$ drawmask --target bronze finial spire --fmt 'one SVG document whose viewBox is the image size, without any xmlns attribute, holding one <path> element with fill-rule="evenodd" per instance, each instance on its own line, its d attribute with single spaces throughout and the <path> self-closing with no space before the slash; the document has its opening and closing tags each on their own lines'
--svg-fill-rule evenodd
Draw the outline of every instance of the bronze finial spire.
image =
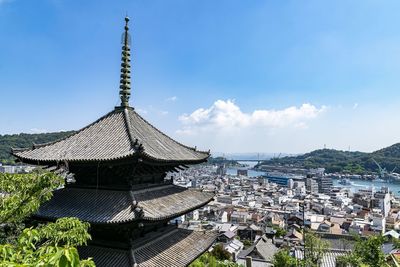
<svg viewBox="0 0 400 267">
<path fill-rule="evenodd" d="M 131 87 L 130 64 L 130 36 L 128 32 L 129 28 L 128 26 L 129 18 L 127 15 L 125 18 L 126 25 L 125 23 L 125 31 L 123 35 L 122 44 L 122 56 L 120 83 L 120 93 L 119 91 L 121 102 L 121 106 L 124 107 L 128 107 L 129 105 L 130 91 Z"/>
</svg>

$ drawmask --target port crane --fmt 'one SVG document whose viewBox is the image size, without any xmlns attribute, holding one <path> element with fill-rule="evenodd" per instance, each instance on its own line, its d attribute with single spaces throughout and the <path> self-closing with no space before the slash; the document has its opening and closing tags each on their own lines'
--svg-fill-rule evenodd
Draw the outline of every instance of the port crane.
<svg viewBox="0 0 400 267">
<path fill-rule="evenodd" d="M 379 172 L 379 178 L 383 179 L 386 178 L 387 172 L 386 168 L 382 168 L 380 164 L 374 159 L 372 159 L 375 164 L 377 165 Z"/>
<path fill-rule="evenodd" d="M 379 174 L 379 178 L 383 179 L 387 179 L 389 178 L 397 181 L 398 179 L 399 181 L 399 174 L 394 172 L 395 171 L 397 167 L 394 167 L 392 171 L 390 172 L 387 171 L 386 167 L 382 168 L 380 164 L 374 159 L 372 159 L 374 163 L 378 166 Z"/>
</svg>

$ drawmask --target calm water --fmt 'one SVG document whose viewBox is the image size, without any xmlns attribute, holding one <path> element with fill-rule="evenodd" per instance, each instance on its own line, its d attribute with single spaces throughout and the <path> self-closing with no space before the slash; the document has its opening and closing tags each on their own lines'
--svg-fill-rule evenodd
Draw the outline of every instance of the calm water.
<svg viewBox="0 0 400 267">
<path fill-rule="evenodd" d="M 257 163 L 257 161 L 238 161 L 239 164 L 249 165 L 247 167 L 243 168 L 228 168 L 227 170 L 227 174 L 234 175 L 238 174 L 237 173 L 237 169 L 248 169 L 248 176 L 251 177 L 255 177 L 266 174 L 264 173 L 266 172 L 250 170 L 250 168 L 254 167 Z"/>
<path fill-rule="evenodd" d="M 333 180 L 333 185 L 348 188 L 350 188 L 352 192 L 356 192 L 360 189 L 367 189 L 373 187 L 376 189 L 374 190 L 379 190 L 382 186 L 386 186 L 390 188 L 388 189 L 393 192 L 394 195 L 399 196 L 400 196 L 400 183 L 395 183 L 397 184 L 391 183 L 374 181 L 356 180 L 350 180 L 352 184 L 350 185 L 343 185 L 339 184 L 340 180 L 336 179 Z M 248 176 L 251 177 L 255 177 L 266 174 L 264 173 L 266 172 L 250 170 L 249 168 L 254 167 L 257 163 L 257 161 L 248 161 L 250 162 L 245 161 L 243 162 L 239 161 L 240 164 L 244 164 L 248 165 L 247 169 L 249 169 L 248 172 Z M 234 175 L 238 174 L 237 173 L 237 168 L 228 168 L 227 170 L 227 174 Z M 243 168 L 239 168 L 240 169 L 245 169 Z"/>
<path fill-rule="evenodd" d="M 374 186 L 375 190 L 379 190 L 382 186 L 386 186 L 390 188 L 388 189 L 393 192 L 393 194 L 400 197 L 400 183 L 395 183 L 397 184 L 391 183 L 374 181 L 354 180 L 350 180 L 352 184 L 350 185 L 343 185 L 339 184 L 340 180 L 336 179 L 333 180 L 333 185 L 336 186 L 344 187 L 349 188 L 352 192 L 356 192 L 360 189 L 368 189 Z M 250 168 L 255 167 L 253 166 L 257 164 L 257 162 L 247 161 L 239 161 L 240 164 L 244 164 L 249 165 L 245 168 L 228 168 L 225 173 L 232 175 L 236 175 L 237 173 L 237 169 L 248 169 L 248 173 L 249 177 L 255 177 L 266 174 L 265 173 L 265 172 L 250 170 Z"/>
<path fill-rule="evenodd" d="M 400 183 L 396 184 L 392 183 L 373 181 L 355 180 L 350 180 L 352 184 L 350 185 L 343 185 L 339 184 L 340 180 L 336 179 L 333 180 L 333 185 L 348 188 L 350 188 L 352 192 L 356 192 L 360 189 L 367 189 L 373 187 L 377 190 L 381 188 L 382 186 L 386 186 L 390 188 L 388 189 L 393 192 L 394 195 L 399 196 L 400 196 Z"/>
</svg>

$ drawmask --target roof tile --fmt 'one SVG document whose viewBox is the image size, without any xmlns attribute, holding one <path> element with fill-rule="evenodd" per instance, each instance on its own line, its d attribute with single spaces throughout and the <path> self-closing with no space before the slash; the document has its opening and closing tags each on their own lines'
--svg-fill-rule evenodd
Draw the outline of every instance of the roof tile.
<svg viewBox="0 0 400 267">
<path fill-rule="evenodd" d="M 180 162 L 201 162 L 206 160 L 210 156 L 208 152 L 195 151 L 196 149 L 185 146 L 172 139 L 157 129 L 145 120 L 131 108 L 116 109 L 102 117 L 98 120 L 70 136 L 57 141 L 46 144 L 38 145 L 31 149 L 17 150 L 13 151 L 13 154 L 24 161 L 41 162 L 58 161 L 102 161 L 113 160 L 140 154 L 153 160 L 159 161 Z"/>
</svg>

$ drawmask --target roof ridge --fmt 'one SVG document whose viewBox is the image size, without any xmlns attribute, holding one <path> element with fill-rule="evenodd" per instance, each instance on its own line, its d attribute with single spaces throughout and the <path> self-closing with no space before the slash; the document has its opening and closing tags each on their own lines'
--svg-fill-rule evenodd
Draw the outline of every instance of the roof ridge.
<svg viewBox="0 0 400 267">
<path fill-rule="evenodd" d="M 197 151 L 196 147 L 191 147 L 183 144 L 172 138 L 166 134 L 162 131 L 160 130 L 148 121 L 137 113 L 136 111 L 132 110 L 131 111 L 135 114 L 142 120 L 155 130 L 157 131 L 167 138 L 176 143 L 188 149 L 192 150 L 196 152 L 207 154 L 209 154 L 209 152 L 198 150 Z"/>
<path fill-rule="evenodd" d="M 152 162 L 167 162 L 177 164 L 198 163 L 206 161 L 210 154 L 187 146 L 177 141 L 158 129 L 141 116 L 131 107 L 116 107 L 115 109 L 77 131 L 58 140 L 38 145 L 22 150 L 12 149 L 11 154 L 22 160 L 26 160 L 31 162 L 48 161 L 58 162 L 61 161 L 102 161 L 113 160 L 130 156 L 141 157 Z"/>
<path fill-rule="evenodd" d="M 143 145 L 140 143 L 136 137 L 135 139 L 131 132 L 131 126 L 130 124 L 128 110 L 130 109 L 127 107 L 126 106 L 123 110 L 123 115 L 126 128 L 126 131 L 129 138 L 130 139 L 131 147 L 135 152 L 138 151 L 140 151 L 140 149 L 143 149 Z"/>
<path fill-rule="evenodd" d="M 58 139 L 54 141 L 49 142 L 40 144 L 33 144 L 33 148 L 21 148 L 17 149 L 11 148 L 12 149 L 11 154 L 14 156 L 19 157 L 13 153 L 16 152 L 22 152 L 44 147 L 55 144 L 62 141 L 67 139 L 79 133 L 104 119 L 112 114 L 119 112 L 121 111 L 117 109 L 115 109 L 107 113 L 95 121 L 80 129 L 62 138 Z"/>
</svg>

